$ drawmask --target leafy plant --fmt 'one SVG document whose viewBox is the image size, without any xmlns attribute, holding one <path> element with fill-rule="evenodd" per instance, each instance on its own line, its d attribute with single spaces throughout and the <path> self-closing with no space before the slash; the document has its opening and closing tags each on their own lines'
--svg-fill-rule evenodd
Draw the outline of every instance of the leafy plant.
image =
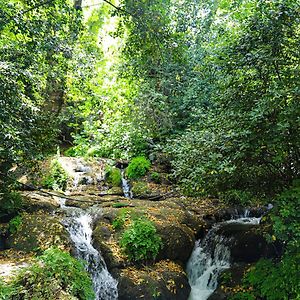
<svg viewBox="0 0 300 300">
<path fill-rule="evenodd" d="M 128 257 L 132 261 L 139 262 L 143 262 L 155 259 L 162 245 L 161 239 L 156 232 L 156 229 L 152 222 L 147 219 L 141 217 L 133 221 L 133 222 L 124 232 L 121 237 L 120 244 L 124 252 Z"/>
<path fill-rule="evenodd" d="M 28 267 L 20 270 L 13 279 L 13 281 L 6 286 L 4 292 L 9 294 L 8 299 L 17 299 L 15 300 L 27 299 L 54 300 L 58 298 L 61 292 L 66 292 L 72 296 L 76 297 L 83 300 L 90 300 L 94 299 L 94 294 L 91 279 L 86 271 L 85 272 L 83 262 L 79 261 L 72 257 L 67 253 L 55 248 L 47 249 L 42 256 L 38 257 L 35 263 Z"/>
<path fill-rule="evenodd" d="M 161 175 L 157 172 L 152 172 L 150 175 L 150 179 L 154 182 L 158 184 L 161 182 Z"/>
<path fill-rule="evenodd" d="M 276 263 L 265 259 L 259 261 L 246 275 L 243 280 L 244 288 L 248 290 L 249 298 L 247 299 L 257 299 L 262 298 L 268 300 L 278 300 L 299 299 L 300 295 L 300 288 L 299 277 L 300 273 L 299 269 L 300 257 L 299 252 L 295 255 L 285 255 L 280 262 Z M 231 300 L 246 299 L 242 293 L 238 293 L 229 299 Z"/>
<path fill-rule="evenodd" d="M 150 168 L 151 164 L 149 160 L 143 156 L 139 156 L 132 159 L 128 166 L 126 170 L 127 177 L 130 179 L 137 179 L 145 175 L 146 173 Z"/>
<path fill-rule="evenodd" d="M 43 180 L 42 184 L 46 187 L 55 190 L 65 190 L 67 186 L 68 176 L 64 169 L 62 167 L 57 159 L 55 159 L 51 161 L 50 172 Z"/>
<path fill-rule="evenodd" d="M 271 219 L 273 223 L 273 227 L 274 233 L 275 238 L 281 241 L 285 244 L 288 251 L 297 252 L 300 248 L 300 226 L 299 228 L 300 221 L 299 208 L 300 190 L 300 186 L 299 181 L 296 181 L 294 185 L 290 188 L 285 190 L 277 197 L 276 201 L 276 205 L 274 210 L 271 215 Z"/>
<path fill-rule="evenodd" d="M 12 234 L 16 233 L 21 225 L 22 223 L 22 217 L 19 215 L 10 220 L 9 225 L 9 232 Z"/>
<path fill-rule="evenodd" d="M 122 181 L 121 170 L 115 167 L 109 167 L 107 168 L 106 169 L 106 181 L 116 187 L 121 186 Z"/>
<path fill-rule="evenodd" d="M 10 214 L 14 214 L 18 212 L 21 209 L 22 205 L 22 198 L 19 192 L 13 191 L 8 191 L 6 187 L 1 195 L 1 192 L 0 195 L 0 199 L 1 203 L 0 210 L 0 218 L 3 216 Z"/>
<path fill-rule="evenodd" d="M 116 229 L 121 229 L 124 225 L 127 219 L 128 220 L 130 217 L 129 212 L 126 208 L 122 208 L 119 213 L 117 217 L 113 220 L 112 225 L 113 228 Z"/>
</svg>

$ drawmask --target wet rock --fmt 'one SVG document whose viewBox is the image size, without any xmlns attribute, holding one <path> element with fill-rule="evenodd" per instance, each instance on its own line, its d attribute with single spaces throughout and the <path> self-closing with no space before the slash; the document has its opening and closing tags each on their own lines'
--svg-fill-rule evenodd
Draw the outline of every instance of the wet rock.
<svg viewBox="0 0 300 300">
<path fill-rule="evenodd" d="M 26 213 L 21 214 L 21 223 L 16 232 L 8 237 L 7 242 L 7 247 L 17 250 L 21 250 L 25 252 L 29 252 L 39 250 L 44 250 L 52 246 L 56 246 L 65 249 L 70 249 L 71 245 L 68 233 L 64 227 L 61 223 L 59 218 L 48 214 L 42 211 L 38 211 L 30 214 Z"/>
<path fill-rule="evenodd" d="M 161 261 L 153 265 L 139 269 L 134 267 L 124 269 L 120 272 L 118 280 L 119 300 L 138 300 L 142 299 L 149 300 L 157 299 L 170 300 L 184 300 L 189 298 L 190 288 L 185 272 L 181 266 L 171 261 L 165 260 L 166 261 Z"/>
<path fill-rule="evenodd" d="M 267 258 L 276 256 L 276 252 L 274 246 L 266 241 L 264 234 L 266 234 L 261 230 L 259 225 L 248 224 L 230 224 L 230 223 L 220 229 L 219 233 L 227 237 L 233 237 L 230 243 L 231 257 L 233 263 L 238 262 L 243 262 L 248 263 L 255 262 L 263 257 Z"/>
<path fill-rule="evenodd" d="M 193 231 L 185 225 L 179 225 L 167 224 L 169 225 L 158 226 L 157 231 L 162 240 L 163 246 L 159 253 L 158 258 L 163 259 L 168 259 L 183 262 L 181 263 L 186 263 L 192 252 L 195 243 L 195 239 Z"/>
</svg>

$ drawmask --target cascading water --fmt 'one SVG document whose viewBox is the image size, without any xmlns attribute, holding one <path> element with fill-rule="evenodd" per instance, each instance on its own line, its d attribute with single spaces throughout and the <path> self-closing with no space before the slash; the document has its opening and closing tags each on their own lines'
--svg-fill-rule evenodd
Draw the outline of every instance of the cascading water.
<svg viewBox="0 0 300 300">
<path fill-rule="evenodd" d="M 131 199 L 133 196 L 129 183 L 125 177 L 125 170 L 123 169 L 121 169 L 122 186 L 123 192 L 125 197 Z"/>
<path fill-rule="evenodd" d="M 218 277 L 222 271 L 230 267 L 230 244 L 232 240 L 232 237 L 226 237 L 220 234 L 220 228 L 229 224 L 246 225 L 255 224 L 259 224 L 260 218 L 249 217 L 249 211 L 247 210 L 241 215 L 236 215 L 230 220 L 215 224 L 209 231 L 202 241 L 197 241 L 193 252 L 187 264 L 187 273 L 191 289 L 189 300 L 206 300 L 214 291 L 217 287 L 218 281 L 217 283 Z"/>
<path fill-rule="evenodd" d="M 92 245 L 92 224 L 95 213 L 92 209 L 88 211 L 84 211 L 78 208 L 69 208 L 63 207 L 66 211 L 68 216 L 64 219 L 64 224 L 69 233 L 71 238 L 74 243 L 77 257 L 86 261 L 86 269 L 91 275 L 91 276 L 96 297 L 95 300 L 115 300 L 118 298 L 117 281 L 111 276 L 101 255 Z"/>
</svg>

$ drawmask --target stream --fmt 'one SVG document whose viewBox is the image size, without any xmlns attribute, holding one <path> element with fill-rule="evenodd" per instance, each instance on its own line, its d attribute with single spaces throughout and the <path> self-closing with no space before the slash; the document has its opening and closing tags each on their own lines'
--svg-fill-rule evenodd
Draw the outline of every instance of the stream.
<svg viewBox="0 0 300 300">
<path fill-rule="evenodd" d="M 230 224 L 230 226 L 242 226 L 249 227 L 249 225 L 258 225 L 260 222 L 260 218 L 254 217 L 249 217 L 249 211 L 247 210 L 241 215 L 236 214 L 230 220 L 218 223 L 217 223 L 211 228 L 203 239 L 197 241 L 186 268 L 187 274 L 191 288 L 191 292 L 188 300 L 207 300 L 217 287 L 218 283 L 218 277 L 222 271 L 231 267 L 230 260 L 231 256 L 230 249 L 230 244 L 234 237 L 222 235 L 222 228 L 224 228 Z"/>
<path fill-rule="evenodd" d="M 108 271 L 104 260 L 100 253 L 92 246 L 92 231 L 93 219 L 97 217 L 101 212 L 100 208 L 92 207 L 86 210 L 83 210 L 79 208 L 65 206 L 64 201 L 61 201 L 61 207 L 67 213 L 63 223 L 70 235 L 71 240 L 74 242 L 76 257 L 85 261 L 86 261 L 86 268 L 92 278 L 94 291 L 96 296 L 95 300 L 114 300 L 118 299 L 118 293 L 117 286 L 118 282 L 114 279 Z"/>
</svg>

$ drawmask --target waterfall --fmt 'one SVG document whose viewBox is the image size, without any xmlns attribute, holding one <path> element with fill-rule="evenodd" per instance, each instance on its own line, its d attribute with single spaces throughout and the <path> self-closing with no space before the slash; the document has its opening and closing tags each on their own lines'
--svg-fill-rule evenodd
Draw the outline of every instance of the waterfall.
<svg viewBox="0 0 300 300">
<path fill-rule="evenodd" d="M 227 221 L 215 224 L 201 241 L 197 241 L 191 256 L 187 264 L 187 269 L 186 269 L 191 289 L 189 300 L 206 300 L 214 291 L 217 287 L 218 281 L 217 283 L 218 277 L 222 271 L 230 267 L 230 244 L 233 238 L 231 237 L 226 237 L 219 233 L 220 228 L 221 228 L 227 224 L 237 224 L 241 225 L 246 224 L 259 224 L 260 218 L 249 217 L 250 213 L 247 209 L 243 214 L 235 215 L 236 219 L 231 219 Z"/>
<path fill-rule="evenodd" d="M 133 196 L 128 180 L 125 177 L 125 170 L 123 169 L 121 169 L 122 185 L 123 192 L 125 197 L 131 199 Z"/>
<path fill-rule="evenodd" d="M 92 230 L 93 216 L 95 216 L 95 211 L 91 210 L 87 211 L 83 211 L 81 208 L 65 208 L 68 215 L 63 222 L 70 235 L 71 238 L 74 244 L 77 258 L 83 259 L 86 263 L 86 268 L 91 276 L 96 297 L 95 300 L 115 300 L 118 298 L 117 285 L 117 281 L 112 277 L 108 271 L 104 260 L 100 254 L 92 245 Z"/>
</svg>

